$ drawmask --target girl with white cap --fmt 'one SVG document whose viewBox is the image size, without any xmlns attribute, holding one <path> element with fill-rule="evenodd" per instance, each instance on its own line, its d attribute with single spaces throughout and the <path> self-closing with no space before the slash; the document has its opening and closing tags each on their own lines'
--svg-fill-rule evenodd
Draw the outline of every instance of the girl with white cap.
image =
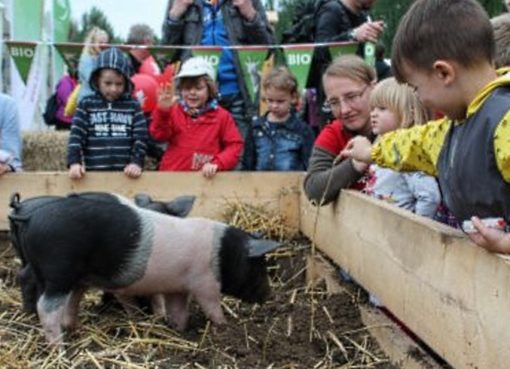
<svg viewBox="0 0 510 369">
<path fill-rule="evenodd" d="M 243 148 L 243 140 L 230 113 L 218 105 L 214 68 L 202 58 L 194 57 L 184 62 L 181 69 L 174 79 L 175 88 L 167 84 L 160 88 L 157 106 L 152 115 L 152 122 L 149 129 L 151 135 L 154 139 L 167 142 L 168 146 L 161 160 L 159 171 L 201 171 L 205 177 L 212 178 L 218 171 L 233 170 L 238 162 Z"/>
</svg>

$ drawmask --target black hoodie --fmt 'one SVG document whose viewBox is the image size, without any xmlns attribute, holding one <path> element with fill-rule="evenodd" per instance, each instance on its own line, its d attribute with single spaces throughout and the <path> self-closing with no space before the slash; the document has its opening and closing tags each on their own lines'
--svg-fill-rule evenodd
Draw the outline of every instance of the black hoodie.
<svg viewBox="0 0 510 369">
<path fill-rule="evenodd" d="M 128 59 L 118 48 L 111 48 L 103 51 L 99 54 L 96 67 L 91 74 L 90 85 L 96 94 L 84 97 L 80 102 L 72 122 L 68 150 L 68 166 L 76 163 L 83 164 L 87 170 L 122 171 L 127 164 L 134 163 L 143 167 L 148 135 L 146 121 L 138 101 L 130 96 L 133 86 L 130 78 L 131 70 Z M 126 83 L 126 88 L 123 94 L 116 100 L 112 102 L 106 100 L 101 94 L 97 85 L 97 78 L 100 70 L 106 68 L 115 70 L 125 77 Z"/>
</svg>

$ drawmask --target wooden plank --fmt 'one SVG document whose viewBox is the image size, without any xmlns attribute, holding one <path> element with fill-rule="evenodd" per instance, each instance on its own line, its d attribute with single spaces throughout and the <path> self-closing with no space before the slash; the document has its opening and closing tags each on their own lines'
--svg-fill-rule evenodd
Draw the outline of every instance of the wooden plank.
<svg viewBox="0 0 510 369">
<path fill-rule="evenodd" d="M 456 369 L 477 368 L 506 369 L 510 360 L 510 321 L 507 317 L 510 305 L 510 266 L 505 258 L 487 252 L 475 245 L 460 232 L 355 192 L 345 190 L 336 204 L 323 207 L 319 211 L 308 203 L 303 194 L 301 200 L 301 230 L 324 252 L 347 271 L 368 290 L 374 292 L 385 305 L 414 332 Z"/>
<path fill-rule="evenodd" d="M 380 347 L 390 359 L 391 363 L 401 368 L 410 369 L 440 369 L 444 367 L 434 361 L 431 356 L 401 330 L 400 327 L 379 310 L 372 307 L 359 305 L 359 307 L 362 321 L 370 333 L 377 341 Z"/>
<path fill-rule="evenodd" d="M 223 211 L 227 202 L 241 201 L 264 206 L 269 210 L 280 212 L 285 215 L 287 224 L 297 231 L 299 227 L 299 194 L 303 174 L 299 172 L 270 172 L 266 173 L 258 172 L 230 172 L 220 173 L 212 179 L 206 179 L 198 172 L 146 172 L 139 179 L 133 180 L 128 178 L 121 173 L 109 173 L 89 172 L 83 180 L 77 181 L 71 181 L 66 172 L 25 172 L 5 175 L 0 178 L 0 230 L 7 230 L 7 215 L 10 209 L 8 205 L 11 194 L 17 192 L 21 194 L 22 199 L 34 196 L 47 195 L 64 195 L 72 192 L 95 191 L 104 191 L 116 193 L 131 197 L 140 192 L 146 192 L 156 199 L 168 200 L 181 195 L 193 195 L 197 196 L 191 215 L 221 219 Z"/>
</svg>

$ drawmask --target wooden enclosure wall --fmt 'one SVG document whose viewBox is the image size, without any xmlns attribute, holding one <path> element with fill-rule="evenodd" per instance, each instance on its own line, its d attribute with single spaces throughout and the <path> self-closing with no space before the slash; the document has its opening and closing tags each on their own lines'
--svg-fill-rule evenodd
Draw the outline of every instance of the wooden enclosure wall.
<svg viewBox="0 0 510 369">
<path fill-rule="evenodd" d="M 475 245 L 461 232 L 352 191 L 344 191 L 337 203 L 319 209 L 311 206 L 303 195 L 301 202 L 301 229 L 317 246 L 368 290 L 372 292 L 402 321 L 442 357 L 457 369 L 506 369 L 510 365 L 510 267 L 506 258 L 489 253 Z"/>
<path fill-rule="evenodd" d="M 302 173 L 246 173 L 236 172 L 220 173 L 211 180 L 206 179 L 199 173 L 170 173 L 146 172 L 139 179 L 133 180 L 128 178 L 121 173 L 87 173 L 85 179 L 78 181 L 71 181 L 65 172 L 44 173 L 38 172 L 27 172 L 16 174 L 10 174 L 0 177 L 0 230 L 8 230 L 7 215 L 10 210 L 9 205 L 9 199 L 12 193 L 19 192 L 22 198 L 44 195 L 65 195 L 72 192 L 97 191 L 104 191 L 117 193 L 132 198 L 136 193 L 143 192 L 150 194 L 154 199 L 163 200 L 169 200 L 181 195 L 193 195 L 197 196 L 191 215 L 220 219 L 228 202 L 243 201 L 253 204 L 264 205 L 269 210 L 277 211 L 284 215 L 288 225 L 298 230 L 299 224 L 299 196 L 302 177 Z"/>
</svg>

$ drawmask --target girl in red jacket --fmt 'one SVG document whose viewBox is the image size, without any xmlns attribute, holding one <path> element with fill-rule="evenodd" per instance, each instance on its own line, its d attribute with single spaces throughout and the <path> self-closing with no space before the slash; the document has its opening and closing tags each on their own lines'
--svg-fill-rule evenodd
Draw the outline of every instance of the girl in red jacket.
<svg viewBox="0 0 510 369">
<path fill-rule="evenodd" d="M 208 178 L 213 177 L 217 171 L 231 170 L 236 167 L 243 149 L 243 140 L 230 113 L 218 105 L 214 68 L 202 58 L 195 57 L 187 60 L 175 78 L 175 90 L 179 96 L 175 99 L 171 85 L 162 86 L 158 95 L 158 104 L 152 115 L 152 120 L 149 130 L 152 137 L 159 141 L 166 141 L 168 145 L 160 164 L 159 171 L 196 171 L 201 170 L 203 175 Z"/>
</svg>

